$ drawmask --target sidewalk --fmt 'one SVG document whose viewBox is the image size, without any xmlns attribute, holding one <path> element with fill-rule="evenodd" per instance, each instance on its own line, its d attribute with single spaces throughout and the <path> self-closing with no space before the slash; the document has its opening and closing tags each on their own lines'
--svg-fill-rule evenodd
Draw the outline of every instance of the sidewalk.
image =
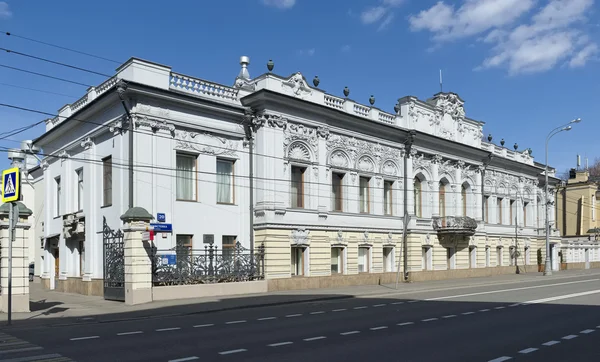
<svg viewBox="0 0 600 362">
<path fill-rule="evenodd" d="M 14 326 L 28 326 L 41 325 L 52 326 L 77 323 L 104 323 L 122 320 L 204 313 L 231 310 L 339 299 L 375 297 L 392 298 L 410 298 L 411 294 L 436 290 L 446 290 L 452 295 L 451 289 L 495 285 L 522 283 L 570 278 L 588 275 L 600 275 L 598 270 L 575 270 L 571 271 L 562 271 L 551 276 L 544 276 L 540 273 L 532 273 L 517 275 L 504 275 L 495 277 L 460 279 L 415 283 L 400 283 L 397 290 L 395 284 L 359 286 L 327 289 L 298 290 L 247 295 L 207 298 L 186 299 L 156 302 L 132 306 L 120 302 L 106 301 L 102 297 L 86 296 L 76 294 L 62 293 L 43 289 L 40 283 L 30 283 L 30 313 L 13 313 Z M 8 315 L 3 312 L 0 316 L 0 324 L 5 325 Z"/>
</svg>

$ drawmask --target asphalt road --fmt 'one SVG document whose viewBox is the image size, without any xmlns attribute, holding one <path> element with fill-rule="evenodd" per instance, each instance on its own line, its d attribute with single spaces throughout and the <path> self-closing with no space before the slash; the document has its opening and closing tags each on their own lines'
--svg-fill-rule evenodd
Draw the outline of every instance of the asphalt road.
<svg viewBox="0 0 600 362">
<path fill-rule="evenodd" d="M 5 328 L 1 331 L 10 337 L 8 346 L 0 346 L 0 361 L 25 362 L 46 360 L 51 361 L 202 361 L 310 362 L 329 361 L 497 361 L 519 360 L 534 361 L 600 361 L 600 274 L 558 279 L 538 279 L 531 282 L 473 287 L 464 286 L 443 290 L 394 295 L 378 298 L 370 297 L 307 303 L 202 314 L 105 323 L 87 323 L 76 325 L 39 328 Z"/>
</svg>

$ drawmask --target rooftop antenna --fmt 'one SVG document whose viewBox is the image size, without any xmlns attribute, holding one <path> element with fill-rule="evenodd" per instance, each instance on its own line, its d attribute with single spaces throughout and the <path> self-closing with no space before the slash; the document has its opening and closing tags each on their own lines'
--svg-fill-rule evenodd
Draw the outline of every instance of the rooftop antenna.
<svg viewBox="0 0 600 362">
<path fill-rule="evenodd" d="M 443 92 L 443 84 L 442 71 L 440 68 L 439 72 L 439 76 L 440 88 L 440 92 Z"/>
<path fill-rule="evenodd" d="M 588 157 L 586 157 L 585 160 L 585 169 L 588 170 L 589 170 Z"/>
<path fill-rule="evenodd" d="M 577 168 L 579 171 L 581 164 L 581 158 L 579 154 L 577 154 Z"/>
</svg>

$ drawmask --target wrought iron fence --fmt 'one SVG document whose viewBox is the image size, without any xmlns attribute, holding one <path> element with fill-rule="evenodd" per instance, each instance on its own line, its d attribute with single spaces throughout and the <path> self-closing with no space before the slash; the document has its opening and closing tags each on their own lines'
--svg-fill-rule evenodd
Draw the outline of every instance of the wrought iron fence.
<svg viewBox="0 0 600 362">
<path fill-rule="evenodd" d="M 244 247 L 238 241 L 233 248 L 218 249 L 215 245 L 206 245 L 203 251 L 183 246 L 176 247 L 173 255 L 173 249 L 166 250 L 153 249 L 153 286 L 181 285 L 219 283 L 250 281 L 264 279 L 264 261 L 265 249 L 263 243 L 253 251 Z"/>
</svg>

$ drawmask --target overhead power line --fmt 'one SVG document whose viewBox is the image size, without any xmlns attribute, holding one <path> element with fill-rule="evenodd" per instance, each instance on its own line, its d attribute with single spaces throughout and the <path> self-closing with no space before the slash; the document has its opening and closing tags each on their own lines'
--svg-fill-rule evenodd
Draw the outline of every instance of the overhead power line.
<svg viewBox="0 0 600 362">
<path fill-rule="evenodd" d="M 55 95 L 67 97 L 76 99 L 80 98 L 77 96 L 54 92 L 43 90 L 25 87 L 17 85 L 0 82 L 0 85 L 10 87 L 26 90 L 38 92 Z"/>
<path fill-rule="evenodd" d="M 110 62 L 120 64 L 121 62 L 100 56 L 76 50 L 66 47 L 50 43 L 19 35 L 10 32 L 2 31 L 0 32 L 5 34 L 5 35 L 14 37 L 44 45 L 64 50 L 83 55 Z"/>
<path fill-rule="evenodd" d="M 40 73 L 27 70 L 10 66 L 2 64 L 0 64 L 0 67 L 2 67 L 26 73 L 37 75 L 39 76 L 57 80 L 74 84 L 86 87 L 94 87 L 91 85 L 82 83 L 62 78 L 52 76 Z"/>
<path fill-rule="evenodd" d="M 55 61 L 48 59 L 20 52 L 5 48 L 0 47 L 0 51 L 1 50 L 8 52 L 6 53 L 19 55 L 46 62 L 53 64 L 62 66 L 81 71 L 87 72 L 89 73 L 106 77 L 111 77 L 111 75 L 106 74 L 83 68 L 60 62 Z"/>
</svg>

